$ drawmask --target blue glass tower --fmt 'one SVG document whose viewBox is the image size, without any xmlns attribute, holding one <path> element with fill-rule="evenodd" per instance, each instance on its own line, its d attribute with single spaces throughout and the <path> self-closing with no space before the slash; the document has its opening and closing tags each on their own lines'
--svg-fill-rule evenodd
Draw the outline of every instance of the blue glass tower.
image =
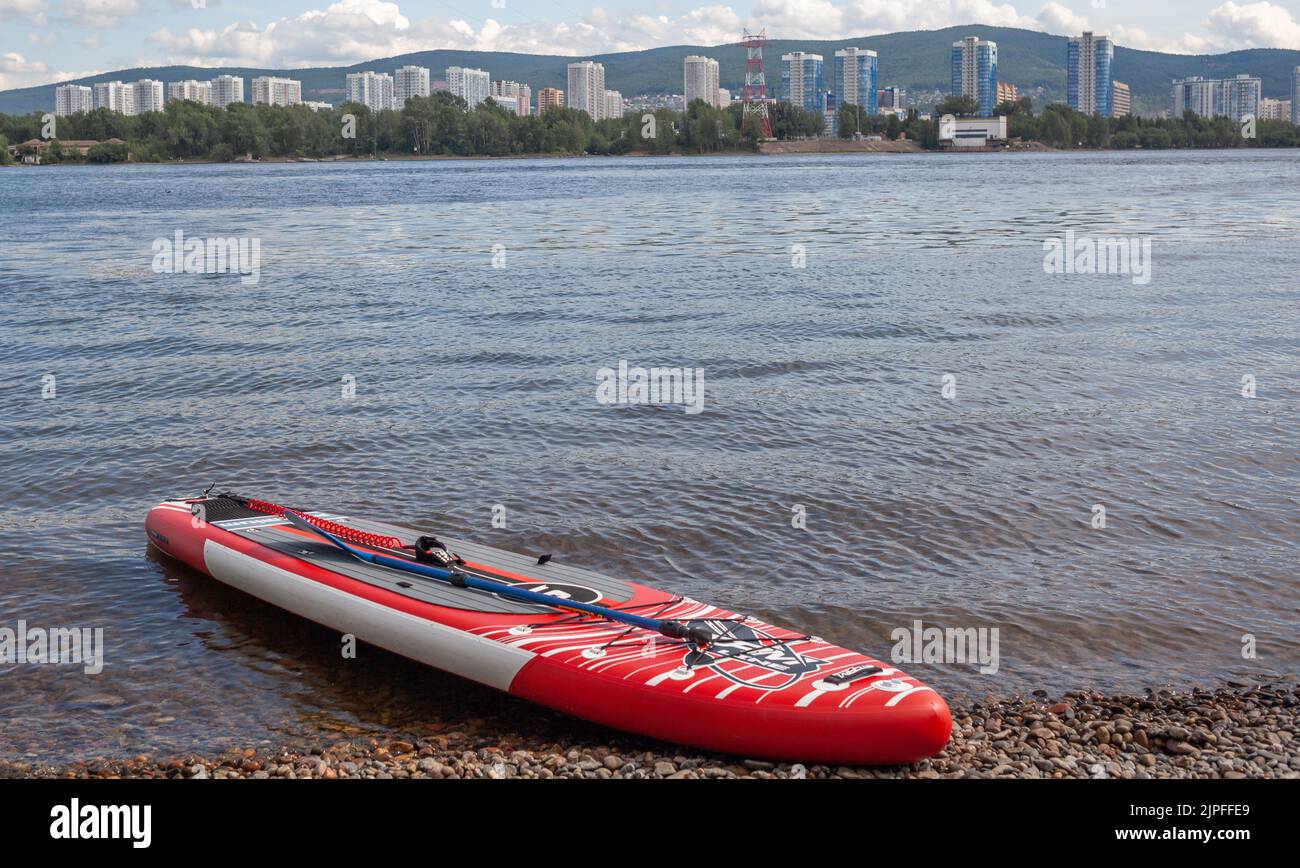
<svg viewBox="0 0 1300 868">
<path fill-rule="evenodd" d="M 1071 108 L 1085 114 L 1099 114 L 1108 118 L 1114 114 L 1113 80 L 1114 44 L 1107 36 L 1096 37 L 1090 32 L 1085 32 L 1081 37 L 1069 40 L 1067 50 L 1067 101 Z"/>
<path fill-rule="evenodd" d="M 951 56 L 952 91 L 955 95 L 972 97 L 978 101 L 982 115 L 991 117 L 996 107 L 998 79 L 998 56 L 996 43 L 974 37 L 967 37 L 953 44 Z"/>
<path fill-rule="evenodd" d="M 824 61 L 821 55 L 794 52 L 782 56 L 782 68 L 780 98 L 807 111 L 820 113 L 824 109 L 825 99 Z"/>
<path fill-rule="evenodd" d="M 856 105 L 862 107 L 867 114 L 876 114 L 878 110 L 877 100 L 878 58 L 876 52 L 854 48 L 836 50 L 833 63 L 832 89 L 839 105 Z"/>
</svg>

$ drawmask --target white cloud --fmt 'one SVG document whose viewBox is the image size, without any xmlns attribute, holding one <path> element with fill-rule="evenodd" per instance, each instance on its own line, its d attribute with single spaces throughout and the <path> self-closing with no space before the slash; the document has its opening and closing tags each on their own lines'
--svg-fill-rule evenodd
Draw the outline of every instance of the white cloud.
<svg viewBox="0 0 1300 868">
<path fill-rule="evenodd" d="M 63 0 L 61 12 L 62 18 L 72 26 L 93 29 L 115 28 L 122 24 L 124 19 L 135 15 L 140 9 L 139 0 Z"/>
<path fill-rule="evenodd" d="M 703 5 L 675 16 L 596 7 L 576 21 L 536 20 L 514 25 L 489 18 L 477 25 L 461 18 L 410 19 L 391 0 L 338 0 L 329 5 L 262 24 L 247 21 L 223 24 L 209 16 L 210 27 L 194 26 L 174 31 L 164 26 L 146 37 L 159 56 L 143 59 L 143 64 L 178 63 L 206 66 L 235 65 L 277 68 L 350 64 L 405 53 L 439 48 L 569 55 L 588 55 L 668 45 L 714 45 L 737 41 L 743 29 L 766 28 L 769 35 L 795 39 L 838 38 L 975 23 L 1024 28 L 1067 36 L 1096 28 L 1065 5 L 1066 0 L 1049 0 L 1033 15 L 1022 11 L 1038 1 L 998 2 L 994 0 L 756 0 L 747 17 L 725 4 Z M 1157 38 L 1137 27 L 1111 26 L 1106 30 L 1121 46 L 1192 54 L 1250 47 L 1300 47 L 1300 28 L 1291 12 L 1265 0 L 1242 4 L 1227 2 L 1212 10 L 1203 26 L 1208 35 Z M 62 17 L 78 26 L 99 29 L 115 26 L 141 10 L 140 0 L 62 0 Z M 0 0 L 0 17 L 39 15 L 45 0 Z M 101 44 L 93 34 L 81 41 L 86 50 L 96 50 Z M 176 7 L 192 6 L 194 0 L 166 0 Z M 221 0 L 205 0 L 208 8 Z"/>
<path fill-rule="evenodd" d="M 1300 25 L 1289 10 L 1268 2 L 1257 2 L 1240 5 L 1234 2 L 1227 2 L 1211 11 L 1206 26 L 1211 33 L 1209 42 L 1220 50 L 1233 50 L 1251 48 L 1271 48 L 1300 49 Z"/>
<path fill-rule="evenodd" d="M 1045 5 L 1037 15 L 1037 20 L 1046 32 L 1062 35 L 1076 35 L 1092 29 L 1087 19 L 1077 14 L 1053 0 Z"/>
<path fill-rule="evenodd" d="M 526 25 L 503 24 L 489 17 L 478 29 L 463 19 L 410 21 L 394 3 L 377 0 L 341 0 L 324 9 L 309 11 L 261 26 L 251 22 L 231 24 L 219 29 L 190 28 L 177 32 L 161 27 L 147 38 L 165 52 L 165 62 L 213 65 L 246 65 L 284 67 L 349 64 L 365 60 L 436 48 L 572 55 L 636 50 L 662 44 L 717 44 L 737 39 L 743 22 L 730 7 L 719 5 L 700 7 L 675 18 L 634 13 L 612 14 L 599 7 L 579 22 L 531 22 Z"/>
<path fill-rule="evenodd" d="M 0 19 L 26 19 L 39 26 L 43 26 L 47 23 L 46 10 L 46 3 L 42 0 L 0 0 Z"/>
</svg>

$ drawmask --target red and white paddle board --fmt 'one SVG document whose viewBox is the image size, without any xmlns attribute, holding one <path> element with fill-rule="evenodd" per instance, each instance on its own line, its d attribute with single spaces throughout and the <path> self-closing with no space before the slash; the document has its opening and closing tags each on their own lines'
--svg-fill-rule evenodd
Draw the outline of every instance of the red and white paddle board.
<svg viewBox="0 0 1300 868">
<path fill-rule="evenodd" d="M 409 658 L 590 721 L 668 741 L 745 756 L 831 764 L 902 764 L 933 755 L 948 742 L 952 721 L 946 704 L 931 688 L 888 664 L 810 636 L 678 595 L 574 567 L 459 540 L 441 540 L 463 560 L 463 572 L 554 596 L 559 608 L 546 607 L 358 561 L 323 540 L 290 525 L 269 502 L 220 496 L 165 501 L 150 511 L 145 524 L 150 542 L 163 552 L 216 579 L 282 609 Z M 410 547 L 422 532 L 348 515 L 307 512 L 363 550 L 416 559 Z M 561 608 L 565 599 L 706 628 L 715 636 L 707 646 Z"/>
</svg>

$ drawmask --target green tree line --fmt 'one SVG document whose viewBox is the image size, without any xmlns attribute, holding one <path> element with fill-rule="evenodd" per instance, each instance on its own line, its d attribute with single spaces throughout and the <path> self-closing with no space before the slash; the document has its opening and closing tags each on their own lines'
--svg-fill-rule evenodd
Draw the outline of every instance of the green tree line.
<svg viewBox="0 0 1300 868">
<path fill-rule="evenodd" d="M 520 117 L 489 100 L 468 111 L 464 101 L 445 92 L 409 100 L 403 109 L 373 112 L 363 105 L 348 103 L 330 110 L 237 103 L 223 109 L 185 101 L 169 101 L 164 111 L 128 116 L 101 109 L 57 119 L 57 137 L 44 156 L 50 162 L 82 158 L 60 147 L 56 139 L 100 141 L 84 159 L 93 162 L 145 161 L 286 157 L 379 156 L 384 155 L 503 156 L 529 154 L 715 153 L 756 150 L 756 130 L 742 131 L 740 105 L 717 108 L 695 99 L 682 113 L 665 109 L 594 121 L 585 113 L 564 107 L 539 115 Z M 1009 136 L 1058 148 L 1147 148 L 1300 147 L 1300 130 L 1285 121 L 1256 121 L 1253 139 L 1244 134 L 1242 126 L 1227 118 L 1202 118 L 1191 113 L 1173 119 L 1111 118 L 1084 115 L 1056 103 L 1035 114 L 1029 98 L 999 106 L 997 112 L 1009 116 Z M 866 114 L 860 106 L 844 105 L 837 114 L 838 136 L 877 135 L 893 140 L 905 137 L 925 148 L 939 148 L 937 118 L 943 114 L 978 115 L 978 105 L 970 98 L 952 97 L 939 104 L 931 120 L 921 120 L 914 110 L 905 118 Z M 778 140 L 818 136 L 823 124 L 822 116 L 782 102 L 769 105 L 773 134 Z M 20 143 L 41 136 L 42 116 L 36 113 L 22 116 L 0 115 L 0 143 Z M 7 151 L 0 146 L 0 160 L 7 160 Z"/>
<path fill-rule="evenodd" d="M 544 115 L 519 116 L 489 100 L 469 110 L 464 100 L 442 91 L 427 97 L 410 98 L 401 110 L 372 111 L 363 105 L 348 102 L 331 110 L 236 103 L 223 109 L 180 100 L 168 102 L 164 111 L 127 116 L 103 108 L 56 119 L 56 140 L 99 140 L 86 160 L 108 162 L 130 158 L 145 162 L 191 159 L 229 160 L 240 158 L 388 155 L 499 156 L 537 154 L 703 153 L 757 149 L 754 131 L 741 135 L 741 107 L 717 108 L 696 100 L 683 111 L 636 112 L 595 122 L 584 112 L 568 108 L 549 109 Z M 821 121 L 816 115 L 776 105 L 773 123 L 779 137 L 814 134 Z M 0 135 L 12 143 L 41 138 L 42 116 L 36 113 L 22 116 L 0 115 Z M 45 156 L 49 162 L 79 158 L 52 142 Z M 125 145 L 107 144 L 108 139 L 121 139 Z"/>
</svg>

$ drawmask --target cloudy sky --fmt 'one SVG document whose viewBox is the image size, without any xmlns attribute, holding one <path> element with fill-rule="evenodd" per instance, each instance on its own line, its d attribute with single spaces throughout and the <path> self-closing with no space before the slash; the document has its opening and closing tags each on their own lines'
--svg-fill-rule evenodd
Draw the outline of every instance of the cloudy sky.
<svg viewBox="0 0 1300 868">
<path fill-rule="evenodd" d="M 735 40 L 743 27 L 764 27 L 776 38 L 841 38 L 974 23 L 1019 27 L 1066 35 L 1088 29 L 1108 33 L 1124 46 L 1185 53 L 1207 53 L 1254 47 L 1300 48 L 1300 0 L 1005 0 L 737 0 L 728 4 L 669 0 L 605 0 L 596 7 L 578 0 L 183 0 L 0 0 L 0 89 L 28 86 L 122 68 L 174 64 L 291 67 L 347 64 L 411 51 L 447 48 L 581 55 L 677 44 L 718 44 Z"/>
</svg>

